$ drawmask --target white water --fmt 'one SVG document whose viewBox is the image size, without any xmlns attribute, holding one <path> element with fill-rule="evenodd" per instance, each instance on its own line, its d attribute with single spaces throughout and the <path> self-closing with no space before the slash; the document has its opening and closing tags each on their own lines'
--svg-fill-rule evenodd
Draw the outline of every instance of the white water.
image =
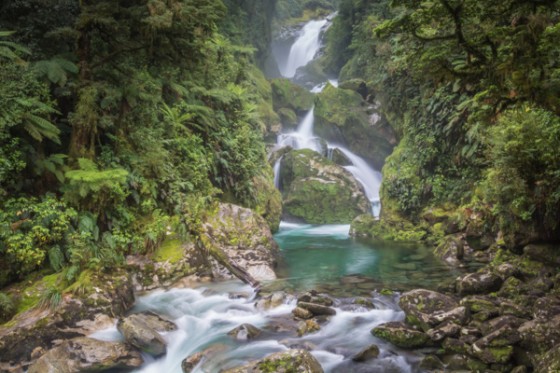
<svg viewBox="0 0 560 373">
<path fill-rule="evenodd" d="M 280 188 L 280 171 L 281 163 L 283 156 L 281 156 L 275 163 L 274 168 L 273 166 L 274 178 L 274 184 L 275 188 L 279 190 Z"/>
<path fill-rule="evenodd" d="M 286 66 L 279 66 L 282 76 L 289 78 L 294 77 L 298 68 L 304 66 L 312 60 L 321 46 L 319 37 L 322 29 L 328 22 L 325 18 L 325 20 L 313 21 L 308 22 L 303 28 L 299 37 L 292 46 L 287 61 Z"/>
<path fill-rule="evenodd" d="M 303 149 L 310 149 L 320 153 L 323 151 L 323 147 L 319 138 L 313 135 L 314 113 L 314 108 L 312 108 L 306 115 L 299 125 L 296 131 L 286 134 L 281 134 L 278 136 L 277 143 L 279 147 L 285 146 L 289 146 L 296 150 Z"/>
<path fill-rule="evenodd" d="M 362 185 L 366 194 L 372 205 L 372 214 L 376 217 L 378 217 L 380 212 L 380 205 L 379 190 L 382 179 L 381 173 L 375 170 L 366 163 L 363 159 L 344 147 L 337 145 L 336 147 L 352 162 L 352 166 L 345 166 L 345 169 L 351 172 L 355 179 L 359 181 Z"/>
<path fill-rule="evenodd" d="M 155 292 L 138 300 L 134 312 L 149 310 L 168 318 L 177 324 L 178 330 L 164 334 L 164 338 L 168 343 L 167 355 L 155 360 L 149 359 L 137 373 L 181 373 L 181 363 L 184 359 L 211 346 L 214 352 L 193 369 L 195 373 L 219 371 L 242 365 L 249 361 L 262 358 L 272 353 L 286 350 L 295 346 L 307 345 L 312 347 L 311 353 L 318 359 L 326 372 L 352 371 L 358 365 L 351 362 L 351 357 L 363 348 L 373 343 L 379 344 L 381 351 L 380 357 L 368 363 L 368 367 L 378 367 L 370 371 L 384 371 L 389 368 L 399 372 L 411 372 L 411 368 L 403 354 L 384 342 L 372 336 L 369 330 L 382 323 L 404 319 L 404 313 L 395 310 L 396 305 L 383 299 L 373 299 L 377 309 L 367 310 L 360 307 L 351 311 L 336 307 L 337 313 L 319 332 L 302 337 L 296 337 L 295 331 L 274 332 L 272 328 L 267 331 L 266 326 L 282 320 L 289 324 L 292 318 L 290 313 L 295 305 L 294 301 L 267 311 L 259 311 L 254 306 L 254 294 L 251 288 L 238 282 L 228 282 L 197 289 L 175 289 Z M 244 323 L 250 323 L 266 331 L 256 340 L 238 341 L 227 335 L 228 331 Z M 99 339 L 116 340 L 120 338 L 115 332 L 114 327 L 91 336 Z M 228 292 L 243 292 L 250 295 L 251 299 L 230 299 Z"/>
</svg>

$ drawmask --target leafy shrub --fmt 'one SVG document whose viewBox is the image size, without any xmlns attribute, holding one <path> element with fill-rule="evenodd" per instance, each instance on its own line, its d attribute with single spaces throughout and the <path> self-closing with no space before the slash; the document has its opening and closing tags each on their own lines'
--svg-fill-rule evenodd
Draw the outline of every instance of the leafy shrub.
<svg viewBox="0 0 560 373">
<path fill-rule="evenodd" d="M 547 235 L 558 235 L 560 214 L 560 143 L 560 118 L 552 112 L 528 106 L 522 106 L 508 111 L 501 115 L 496 125 L 489 132 L 489 158 L 490 166 L 483 184 L 484 201 L 491 205 L 502 229 L 509 232 L 528 224 L 533 226 Z"/>
<path fill-rule="evenodd" d="M 0 322 L 6 321 L 8 320 L 15 314 L 16 308 L 13 301 L 10 297 L 9 295 L 0 292 Z"/>
</svg>

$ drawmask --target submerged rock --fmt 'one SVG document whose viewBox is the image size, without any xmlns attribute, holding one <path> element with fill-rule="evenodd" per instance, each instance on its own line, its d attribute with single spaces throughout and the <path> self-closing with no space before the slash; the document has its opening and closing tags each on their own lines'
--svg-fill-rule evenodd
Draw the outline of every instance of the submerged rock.
<svg viewBox="0 0 560 373">
<path fill-rule="evenodd" d="M 323 370 L 319 362 L 308 351 L 302 350 L 287 350 L 289 351 L 275 353 L 260 360 L 241 367 L 226 370 L 224 373 L 268 373 L 272 372 L 309 373 L 323 373 Z"/>
<path fill-rule="evenodd" d="M 323 224 L 350 223 L 356 216 L 370 212 L 371 207 L 360 183 L 356 181 L 349 171 L 309 149 L 293 151 L 284 156 L 280 176 L 281 185 L 284 192 L 284 215 L 289 218 L 295 218 L 311 224 Z"/>
<path fill-rule="evenodd" d="M 371 359 L 376 358 L 380 355 L 380 350 L 378 346 L 374 344 L 371 345 L 365 348 L 352 357 L 353 362 L 364 362 Z"/>
<path fill-rule="evenodd" d="M 247 323 L 245 323 L 235 328 L 228 332 L 228 336 L 229 335 L 239 340 L 246 340 L 253 339 L 259 336 L 263 332 L 259 328 Z"/>
<path fill-rule="evenodd" d="M 66 341 L 57 347 L 49 351 L 39 359 L 29 368 L 28 373 L 44 373 L 51 372 L 64 373 L 102 371 L 113 369 L 126 370 L 131 370 L 139 367 L 143 364 L 143 360 L 139 352 L 124 343 L 108 342 L 83 337 Z"/>
</svg>

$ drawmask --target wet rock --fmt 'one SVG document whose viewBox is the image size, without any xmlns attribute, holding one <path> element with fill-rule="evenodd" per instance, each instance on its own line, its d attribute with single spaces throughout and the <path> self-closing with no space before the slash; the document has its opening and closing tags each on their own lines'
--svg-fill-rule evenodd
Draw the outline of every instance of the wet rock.
<svg viewBox="0 0 560 373">
<path fill-rule="evenodd" d="M 229 278 L 238 277 L 243 281 L 255 286 L 259 281 L 274 280 L 276 276 L 273 269 L 276 264 L 276 257 L 278 253 L 278 246 L 274 241 L 269 226 L 263 218 L 251 210 L 231 204 L 220 203 L 215 211 L 206 218 L 202 225 L 202 231 L 200 236 L 201 244 L 210 254 L 214 259 L 212 269 L 215 278 Z"/>
<path fill-rule="evenodd" d="M 169 321 L 154 313 L 149 311 L 145 311 L 137 314 L 133 314 L 127 317 L 126 319 L 137 320 L 143 323 L 150 328 L 158 332 L 165 332 L 177 330 L 177 326 L 173 322 Z"/>
<path fill-rule="evenodd" d="M 398 303 L 405 313 L 407 321 L 414 325 L 420 326 L 424 330 L 428 330 L 437 325 L 446 321 L 459 321 L 460 324 L 465 317 L 466 311 L 465 307 L 458 307 L 458 302 L 446 295 L 432 291 L 423 289 L 417 289 L 403 294 Z"/>
<path fill-rule="evenodd" d="M 486 335 L 474 343 L 473 348 L 477 348 L 482 349 L 489 346 L 492 347 L 501 347 L 513 345 L 521 340 L 520 335 L 515 325 L 504 325 L 500 327 L 492 332 Z"/>
<path fill-rule="evenodd" d="M 427 331 L 426 334 L 435 342 L 440 341 L 447 337 L 454 337 L 458 336 L 461 330 L 461 326 L 458 325 L 452 322 L 447 322 Z"/>
<path fill-rule="evenodd" d="M 525 322 L 518 328 L 521 338 L 521 345 L 531 352 L 542 353 L 546 352 L 560 342 L 560 315 L 557 315 L 550 319 L 537 319 Z"/>
<path fill-rule="evenodd" d="M 304 308 L 300 307 L 297 307 L 292 310 L 292 312 L 295 317 L 302 319 L 310 319 L 313 317 L 313 313 L 310 311 Z"/>
<path fill-rule="evenodd" d="M 349 223 L 356 217 L 362 214 L 370 213 L 371 205 L 364 192 L 362 186 L 352 175 L 349 171 L 309 149 L 293 150 L 284 156 L 280 176 L 280 180 L 284 194 L 284 215 L 289 218 L 295 218 L 311 224 L 330 224 Z"/>
<path fill-rule="evenodd" d="M 442 344 L 442 346 L 447 353 L 452 352 L 462 354 L 471 354 L 471 346 L 463 341 L 455 338 L 446 338 Z"/>
<path fill-rule="evenodd" d="M 311 312 L 313 315 L 318 316 L 324 315 L 327 316 L 335 315 L 336 311 L 332 308 L 318 304 L 305 302 L 298 302 L 297 305 L 299 307 L 307 310 Z"/>
<path fill-rule="evenodd" d="M 535 367 L 535 372 L 541 373 L 545 373 L 560 372 L 560 344 L 558 344 L 549 350 L 538 358 Z"/>
<path fill-rule="evenodd" d="M 462 238 L 462 235 L 450 235 L 445 237 L 442 242 L 434 251 L 435 256 L 439 258 L 447 263 L 451 265 L 457 265 L 464 259 L 465 251 L 465 244 Z"/>
<path fill-rule="evenodd" d="M 431 371 L 440 370 L 444 368 L 444 364 L 443 363 L 437 356 L 433 355 L 426 355 L 422 360 L 419 365 L 420 369 L 422 369 L 427 371 Z"/>
<path fill-rule="evenodd" d="M 282 291 L 277 291 L 260 299 L 255 303 L 256 308 L 262 310 L 266 310 L 277 307 L 287 302 L 293 298 L 293 296 L 289 295 Z"/>
<path fill-rule="evenodd" d="M 501 278 L 489 272 L 477 272 L 460 277 L 457 281 L 457 290 L 461 295 L 480 294 L 484 294 L 499 290 L 503 282 Z"/>
<path fill-rule="evenodd" d="M 374 309 L 376 308 L 372 301 L 366 298 L 361 297 L 357 297 L 351 302 L 356 305 L 357 305 L 370 309 Z"/>
<path fill-rule="evenodd" d="M 414 329 L 401 322 L 390 322 L 388 323 L 382 324 L 374 328 L 371 332 L 374 336 L 378 337 L 387 341 L 398 347 L 410 349 L 431 346 L 433 343 L 428 335 L 420 331 Z"/>
<path fill-rule="evenodd" d="M 473 356 L 488 364 L 498 363 L 499 364 L 507 363 L 513 355 L 514 350 L 513 346 L 493 347 L 480 348 L 473 344 L 472 352 Z"/>
<path fill-rule="evenodd" d="M 55 341 L 65 340 L 87 335 L 93 332 L 113 325 L 114 321 L 113 317 L 121 315 L 134 303 L 134 294 L 131 277 L 122 271 L 117 271 L 107 274 L 84 271 L 76 283 L 80 287 L 80 291 L 65 293 L 57 309 L 33 307 L 18 314 L 8 323 L 0 326 L 0 364 L 9 362 L 26 365 L 33 359 L 32 354 L 38 348 L 48 350 L 56 346 Z M 25 292 L 38 291 L 43 291 L 44 278 L 28 286 Z"/>
<path fill-rule="evenodd" d="M 531 244 L 524 247 L 523 250 L 524 255 L 532 259 L 549 265 L 552 264 L 560 265 L 560 248 L 556 245 L 547 245 Z"/>
<path fill-rule="evenodd" d="M 142 318 L 132 315 L 118 320 L 117 328 L 124 337 L 127 343 L 141 350 L 142 351 L 154 356 L 159 356 L 166 353 L 166 342 L 158 332 L 149 326 L 147 322 Z"/>
<path fill-rule="evenodd" d="M 371 359 L 376 358 L 379 356 L 380 352 L 379 348 L 377 345 L 373 344 L 365 348 L 352 357 L 353 362 L 364 362 Z"/>
<path fill-rule="evenodd" d="M 258 328 L 250 324 L 246 323 L 235 328 L 228 332 L 228 336 L 229 335 L 239 340 L 243 340 L 243 341 L 256 338 L 260 335 L 262 331 Z"/>
<path fill-rule="evenodd" d="M 126 344 L 120 343 L 101 341 L 88 338 L 82 337 L 62 342 L 58 347 L 50 350 L 40 358 L 29 368 L 28 373 L 42 373 L 51 372 L 64 373 L 83 372 L 102 371 L 112 369 L 127 370 L 131 370 L 139 367 L 143 364 L 143 360 L 139 352 L 133 349 Z"/>
<path fill-rule="evenodd" d="M 560 297 L 556 295 L 549 295 L 536 300 L 533 307 L 533 317 L 538 318 L 549 319 L 555 316 L 560 314 Z"/>
<path fill-rule="evenodd" d="M 329 297 L 325 295 L 320 295 L 315 291 L 311 291 L 313 292 L 308 292 L 303 294 L 298 297 L 298 302 L 304 302 L 318 304 L 327 306 L 331 306 L 334 304 L 333 300 Z"/>
<path fill-rule="evenodd" d="M 308 351 L 302 350 L 289 350 L 287 351 L 275 353 L 255 362 L 253 362 L 241 367 L 226 370 L 222 373 L 245 373 L 249 372 L 254 373 L 284 372 L 303 373 L 323 373 L 323 370 L 320 364 Z"/>
<path fill-rule="evenodd" d="M 222 344 L 214 344 L 202 351 L 194 353 L 186 358 L 182 361 L 181 366 L 183 373 L 191 373 L 194 368 L 201 363 L 212 358 L 216 354 L 226 349 L 226 345 Z"/>
<path fill-rule="evenodd" d="M 302 321 L 298 323 L 298 328 L 297 332 L 300 337 L 304 335 L 312 333 L 320 330 L 321 328 L 317 321 L 313 319 L 308 320 Z"/>
</svg>

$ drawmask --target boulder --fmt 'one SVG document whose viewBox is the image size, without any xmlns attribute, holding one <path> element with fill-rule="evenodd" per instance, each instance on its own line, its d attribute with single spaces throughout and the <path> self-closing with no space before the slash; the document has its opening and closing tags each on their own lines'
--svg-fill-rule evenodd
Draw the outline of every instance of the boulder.
<svg viewBox="0 0 560 373">
<path fill-rule="evenodd" d="M 498 276 L 492 273 L 485 271 L 481 271 L 483 272 L 479 272 L 468 274 L 462 277 L 459 277 L 457 281 L 456 287 L 460 295 L 479 294 L 486 294 L 495 291 L 499 290 L 502 283 L 502 279 Z"/>
<path fill-rule="evenodd" d="M 288 109 L 293 111 L 298 115 L 302 115 L 313 107 L 314 95 L 304 88 L 296 84 L 292 83 L 289 79 L 280 78 L 271 80 L 273 106 L 274 110 L 278 112 L 281 109 Z"/>
<path fill-rule="evenodd" d="M 274 270 L 278 251 L 278 247 L 267 224 L 263 218 L 249 209 L 226 203 L 219 203 L 202 224 L 200 238 L 201 246 L 212 256 L 215 261 L 213 265 L 213 275 L 217 278 L 230 278 L 234 276 L 255 287 L 260 281 L 277 279 Z"/>
<path fill-rule="evenodd" d="M 514 350 L 513 346 L 493 347 L 479 348 L 475 345 L 473 345 L 472 352 L 473 356 L 488 364 L 493 364 L 495 363 L 502 364 L 506 363 L 512 358 Z"/>
<path fill-rule="evenodd" d="M 363 158 L 370 164 L 379 170 L 383 167 L 385 160 L 391 153 L 396 140 L 394 132 L 382 114 L 375 108 L 368 107 L 360 94 L 352 90 L 336 88 L 328 83 L 324 90 L 317 95 L 315 102 L 315 122 L 314 133 L 332 143 L 342 144 Z"/>
<path fill-rule="evenodd" d="M 457 265 L 464 259 L 465 253 L 465 244 L 462 238 L 462 235 L 450 235 L 445 237 L 442 242 L 434 251 L 435 256 L 439 258 L 448 264 L 453 265 Z"/>
<path fill-rule="evenodd" d="M 212 344 L 211 346 L 202 351 L 197 352 L 189 356 L 182 361 L 181 366 L 183 373 L 191 373 L 198 364 L 204 364 L 204 362 L 209 360 L 218 353 L 227 349 L 227 346 L 223 344 Z"/>
<path fill-rule="evenodd" d="M 313 303 L 303 302 L 298 302 L 297 305 L 300 309 L 301 308 L 305 309 L 309 311 L 315 316 L 329 316 L 337 314 L 335 309 L 322 305 Z"/>
<path fill-rule="evenodd" d="M 560 372 L 560 344 L 558 344 L 552 348 L 538 358 L 534 368 L 535 368 L 535 372 L 539 373 L 543 373 Z"/>
<path fill-rule="evenodd" d="M 298 323 L 298 325 L 297 332 L 300 337 L 304 335 L 312 333 L 320 330 L 321 328 L 317 321 L 313 319 L 308 319 L 310 320 L 305 320 Z"/>
<path fill-rule="evenodd" d="M 39 301 L 42 293 L 51 286 L 55 286 L 59 274 L 45 276 L 33 282 L 29 281 L 25 282 L 25 288 L 21 290 L 22 301 L 28 305 L 28 309 L 20 311 L 10 322 L 0 326 L 0 363 L 11 363 L 15 366 L 26 365 L 38 357 L 34 352 L 42 349 L 46 351 L 55 347 L 57 341 L 70 339 L 87 335 L 98 330 L 112 326 L 116 320 L 112 318 L 123 314 L 134 304 L 134 294 L 131 277 L 123 271 L 116 271 L 106 274 L 101 272 L 83 271 L 73 285 L 62 291 L 61 300 L 57 308 L 50 308 L 40 307 Z"/>
<path fill-rule="evenodd" d="M 222 373 L 258 373 L 281 372 L 306 373 L 323 373 L 323 370 L 319 362 L 308 351 L 302 350 L 289 350 L 287 351 L 275 353 L 255 362 L 253 362 L 241 367 L 226 370 Z"/>
<path fill-rule="evenodd" d="M 277 291 L 258 300 L 255 304 L 256 308 L 262 310 L 266 310 L 277 307 L 285 303 L 289 300 L 293 299 L 293 296 L 289 295 L 282 291 Z"/>
<path fill-rule="evenodd" d="M 550 319 L 555 316 L 560 314 L 560 297 L 557 295 L 547 295 L 549 296 L 542 297 L 536 300 L 533 306 L 533 317 L 537 319 L 539 318 L 546 319 Z"/>
<path fill-rule="evenodd" d="M 446 321 L 454 321 L 460 324 L 463 322 L 466 316 L 466 307 L 460 307 L 456 300 L 446 295 L 432 291 L 423 289 L 417 289 L 404 293 L 399 300 L 399 305 L 405 313 L 407 321 L 412 324 L 420 327 L 425 331 Z"/>
<path fill-rule="evenodd" d="M 113 369 L 123 371 L 131 370 L 139 367 L 144 363 L 141 354 L 126 344 L 121 343 L 101 341 L 83 337 L 65 341 L 57 347 L 50 350 L 40 358 L 29 368 L 28 373 L 44 373 L 48 372 L 67 373 L 82 372 L 103 371 Z"/>
<path fill-rule="evenodd" d="M 356 216 L 370 212 L 371 207 L 360 183 L 356 181 L 350 172 L 319 154 L 309 149 L 303 149 L 293 151 L 285 155 L 282 162 L 283 166 L 280 173 L 280 182 L 284 197 L 284 216 L 289 219 L 295 219 L 314 224 L 321 224 L 350 223 Z"/>
<path fill-rule="evenodd" d="M 426 334 L 435 342 L 440 341 L 448 337 L 454 337 L 458 336 L 461 330 L 461 326 L 452 322 L 447 322 L 427 331 Z"/>
<path fill-rule="evenodd" d="M 538 244 L 531 244 L 524 247 L 523 250 L 524 255 L 530 258 L 530 259 L 544 263 L 548 265 L 554 264 L 555 265 L 560 265 L 560 248 L 558 245 Z"/>
<path fill-rule="evenodd" d="M 228 334 L 238 340 L 246 340 L 253 339 L 259 336 L 263 332 L 259 328 L 247 323 L 245 323 L 235 328 L 228 332 Z"/>
<path fill-rule="evenodd" d="M 432 346 L 433 342 L 428 335 L 418 330 L 412 328 L 401 322 L 390 322 L 388 323 L 382 324 L 372 329 L 371 333 L 375 336 L 387 341 L 398 347 L 407 349 L 411 349 Z"/>
<path fill-rule="evenodd" d="M 363 349 L 352 357 L 353 362 L 364 362 L 371 359 L 376 358 L 380 355 L 380 350 L 378 346 L 374 344 L 371 345 Z"/>
<path fill-rule="evenodd" d="M 146 317 L 137 317 L 136 315 L 132 315 L 118 320 L 117 328 L 124 337 L 127 343 L 139 349 L 144 352 L 154 356 L 159 356 L 166 353 L 166 342 L 158 332 L 150 326 L 150 322 L 145 321 Z M 151 323 L 152 326 L 158 326 L 157 324 Z"/>
<path fill-rule="evenodd" d="M 292 312 L 295 317 L 302 319 L 310 319 L 314 316 L 312 312 L 304 308 L 300 307 L 297 307 L 292 310 Z"/>
<path fill-rule="evenodd" d="M 518 328 L 521 338 L 521 346 L 532 352 L 539 353 L 544 353 L 559 343 L 560 343 L 560 315 L 557 315 L 550 319 L 537 319 L 525 322 Z"/>
</svg>

